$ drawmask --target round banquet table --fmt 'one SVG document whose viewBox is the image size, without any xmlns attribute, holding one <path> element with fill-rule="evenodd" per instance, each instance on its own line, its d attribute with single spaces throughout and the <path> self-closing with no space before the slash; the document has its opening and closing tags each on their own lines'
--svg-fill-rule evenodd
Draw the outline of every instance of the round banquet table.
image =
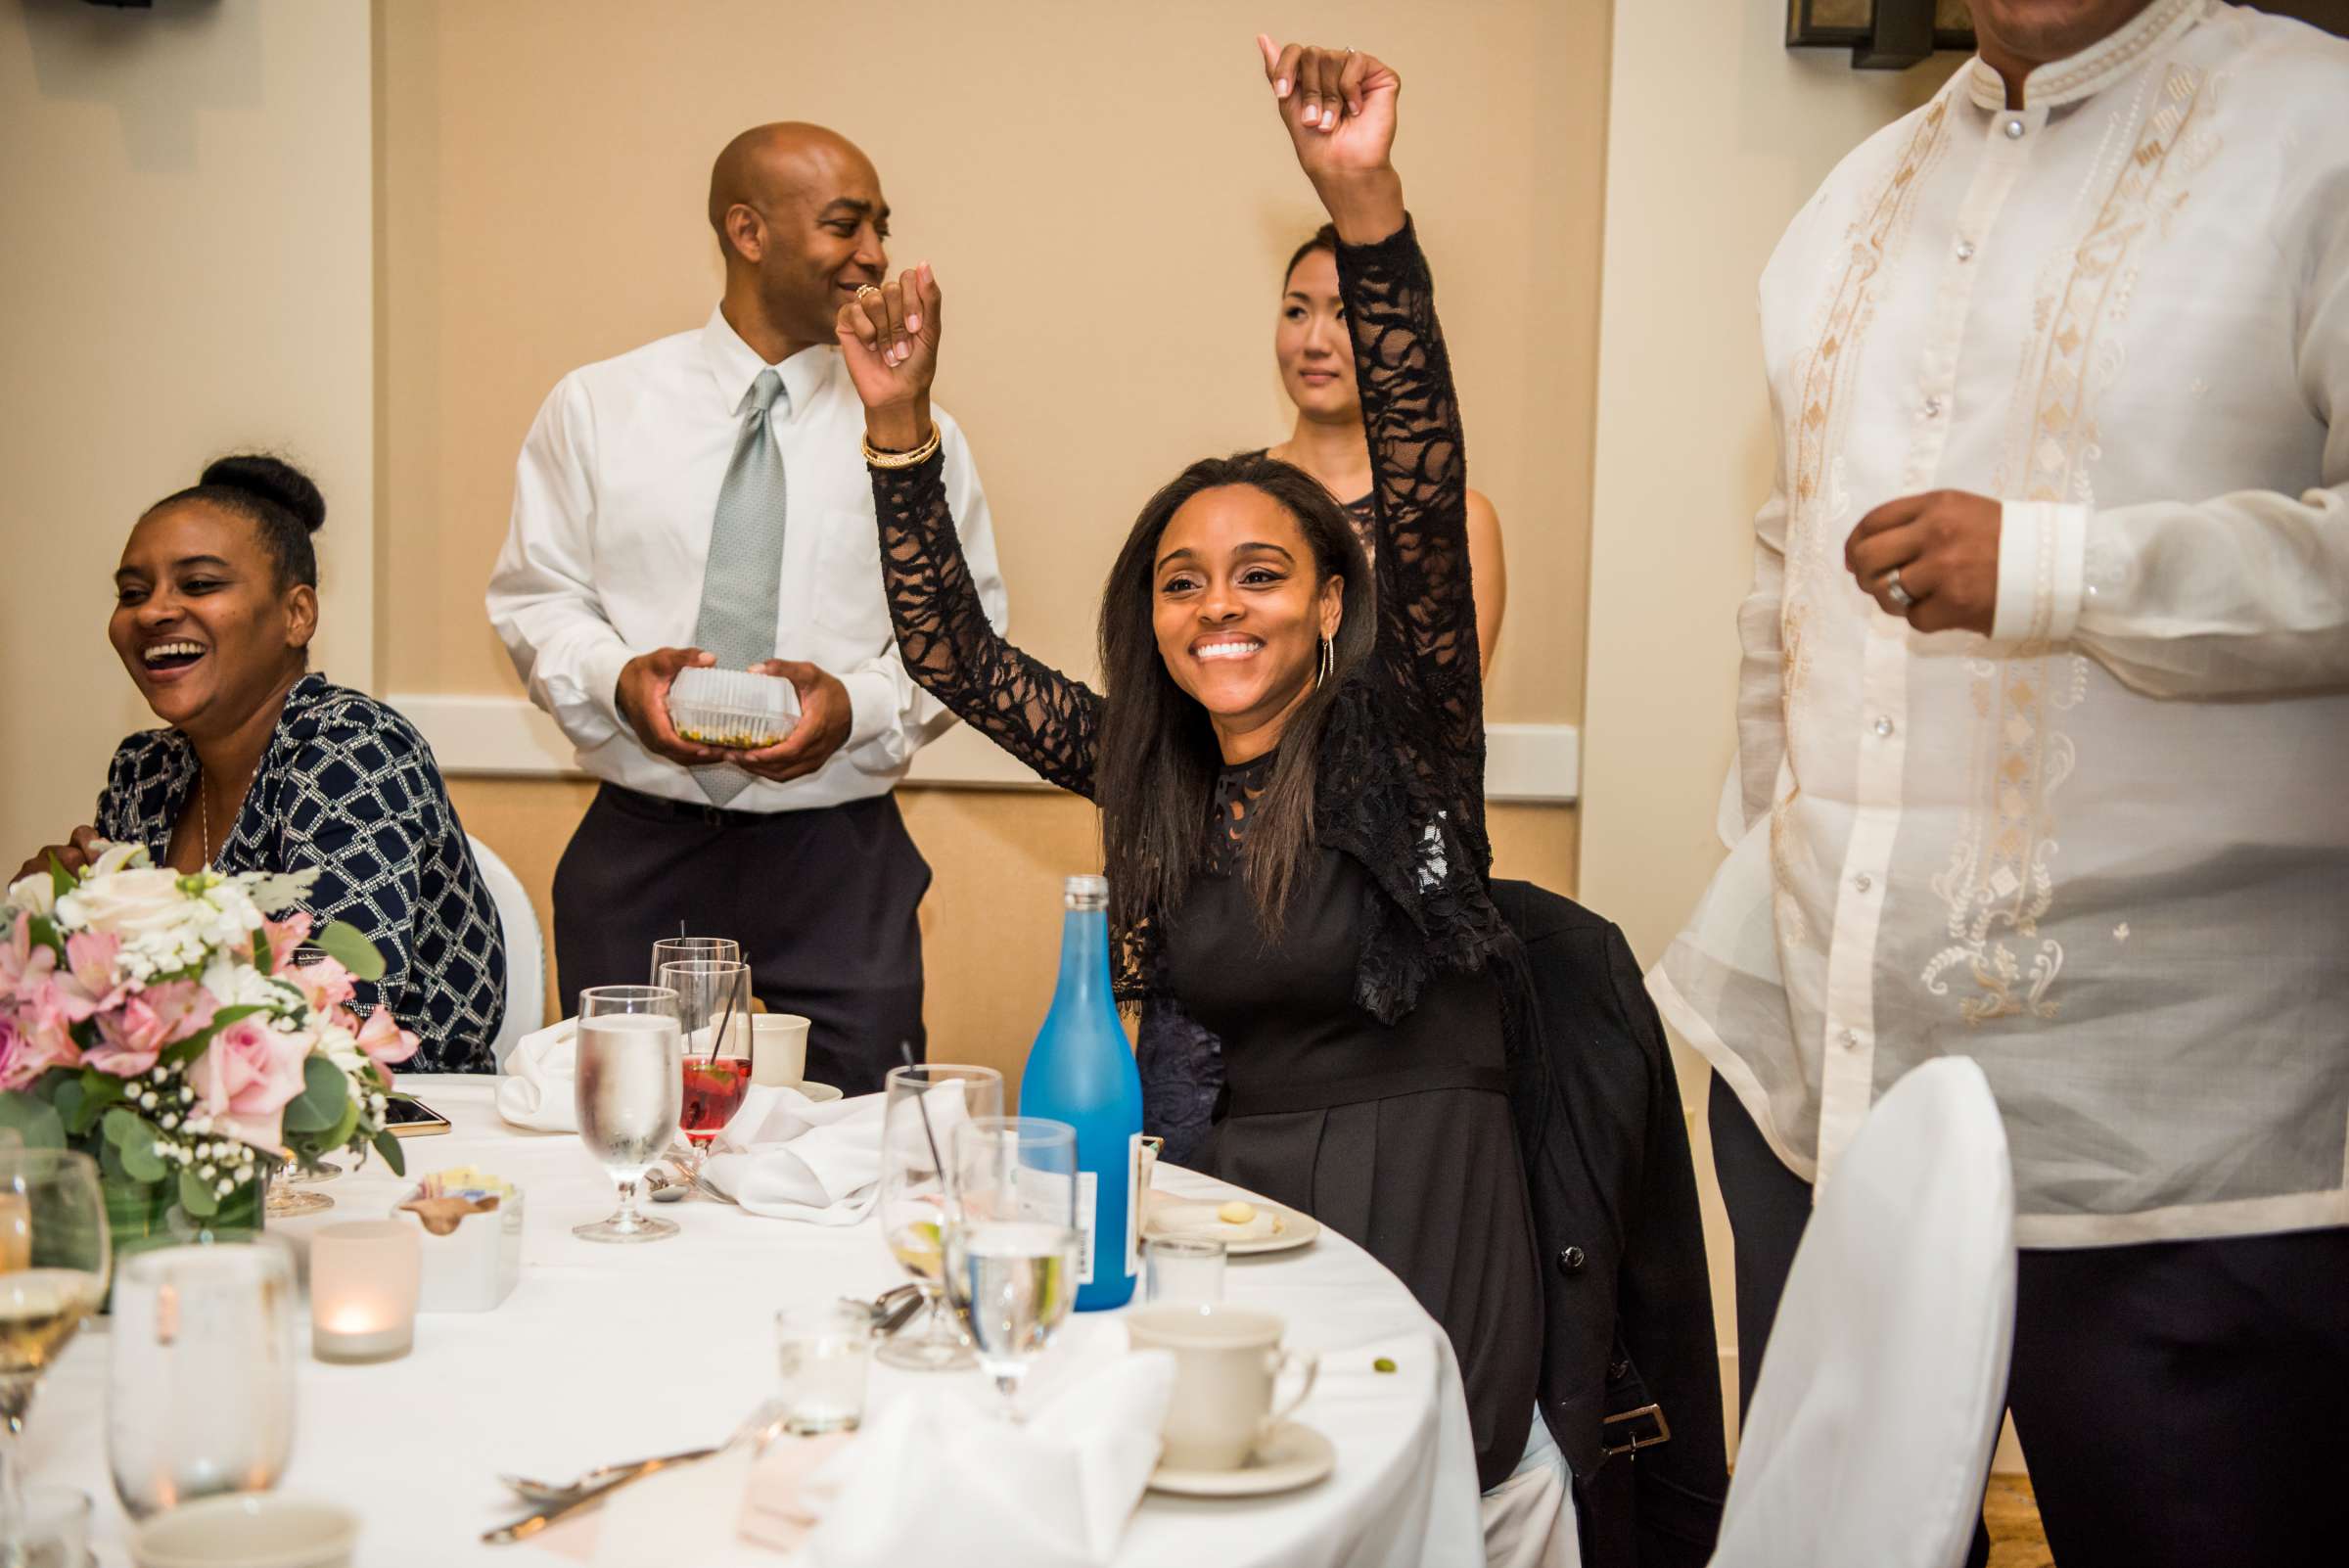
<svg viewBox="0 0 2349 1568">
<path fill-rule="evenodd" d="M 404 1140 L 410 1176 L 469 1163 L 515 1181 L 527 1199 L 521 1285 L 492 1313 L 420 1314 L 410 1356 L 371 1366 L 330 1365 L 311 1359 L 303 1314 L 294 1458 L 278 1490 L 338 1499 L 361 1512 L 360 1568 L 489 1563 L 525 1568 L 563 1560 L 537 1545 L 483 1545 L 481 1532 L 527 1512 L 495 1480 L 500 1471 L 560 1478 L 604 1463 L 719 1442 L 771 1389 L 776 1367 L 772 1323 L 777 1309 L 849 1295 L 869 1299 L 902 1279 L 871 1221 L 839 1228 L 760 1218 L 699 1196 L 652 1210 L 682 1224 L 682 1236 L 633 1247 L 584 1243 L 570 1230 L 614 1209 L 614 1188 L 575 1135 L 521 1132 L 498 1119 L 487 1077 L 410 1075 L 400 1084 L 451 1120 L 450 1134 Z M 1231 1565 L 1474 1564 L 1483 1562 L 1473 1453 L 1456 1364 L 1447 1338 L 1396 1278 L 1348 1239 L 1326 1229 L 1310 1247 L 1230 1260 L 1225 1299 L 1282 1313 L 1289 1345 L 1320 1355 L 1317 1386 L 1295 1416 L 1331 1440 L 1338 1459 L 1329 1479 L 1291 1494 L 1249 1499 L 1197 1499 L 1147 1493 L 1119 1545 L 1117 1564 Z M 23 1440 L 26 1484 L 70 1484 L 93 1497 L 96 1557 L 107 1568 L 128 1563 L 128 1524 L 114 1497 L 104 1446 L 108 1321 L 94 1320 L 44 1382 Z M 322 1187 L 334 1209 L 269 1225 L 297 1245 L 322 1223 L 384 1217 L 408 1184 L 375 1160 Z M 1191 1197 L 1228 1190 L 1199 1174 L 1161 1165 L 1156 1185 Z M 874 1364 L 867 1410 L 930 1377 L 891 1370 Z M 727 1560 L 783 1564 L 793 1559 L 747 1546 Z"/>
</svg>

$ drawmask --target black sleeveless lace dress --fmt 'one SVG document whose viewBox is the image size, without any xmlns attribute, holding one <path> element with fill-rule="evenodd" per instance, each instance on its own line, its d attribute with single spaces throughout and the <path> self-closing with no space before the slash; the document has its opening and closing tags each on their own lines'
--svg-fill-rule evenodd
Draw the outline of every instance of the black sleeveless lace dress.
<svg viewBox="0 0 2349 1568">
<path fill-rule="evenodd" d="M 1502 1075 L 1521 989 L 1521 951 L 1489 898 L 1481 680 L 1467 553 L 1462 432 L 1425 262 L 1408 225 L 1378 245 L 1340 248 L 1338 260 L 1375 468 L 1377 654 L 1343 676 L 1314 759 L 1314 850 L 1275 943 L 1267 944 L 1239 872 L 1250 792 L 1262 786 L 1271 759 L 1224 770 L 1202 808 L 1203 865 L 1182 904 L 1115 937 L 1118 991 L 1128 1002 L 1168 995 L 1222 1038 L 1229 1098 L 1203 1164 L 1220 1176 L 1309 1213 L 1361 1245 L 1402 1279 L 1449 1335 L 1462 1368 L 1483 1485 L 1505 1478 L 1522 1452 L 1535 1402 L 1543 1327 L 1534 1235 Z M 884 578 L 906 669 L 961 717 L 1053 782 L 1092 799 L 1103 697 L 1015 649 L 990 627 L 967 571 L 935 458 L 911 469 L 873 471 Z"/>
</svg>

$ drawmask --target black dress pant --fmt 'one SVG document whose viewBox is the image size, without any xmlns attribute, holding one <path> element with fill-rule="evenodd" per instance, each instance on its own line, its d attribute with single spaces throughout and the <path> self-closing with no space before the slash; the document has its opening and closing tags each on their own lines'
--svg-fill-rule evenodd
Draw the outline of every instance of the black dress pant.
<svg viewBox="0 0 2349 1568">
<path fill-rule="evenodd" d="M 739 940 L 756 992 L 769 1009 L 809 1018 L 806 1077 L 852 1095 L 879 1090 L 904 1040 L 924 1059 L 923 977 L 917 908 L 932 876 L 889 795 L 812 810 L 764 813 L 733 811 L 647 796 L 607 783 L 600 789 L 559 863 L 553 889 L 558 984 L 568 1009 L 586 987 L 648 982 L 652 943 L 680 932 Z"/>
<path fill-rule="evenodd" d="M 2271 1234 L 2019 1253 L 2014 1341 L 2008 1399 L 2052 1556 L 2059 1568 L 2288 1568 L 2349 1561 L 2349 1227 Z M 1810 1207 L 1810 1186 L 1778 1162 L 1737 1098 L 1715 1079 L 1707 1115 L 1734 1241 L 1741 1410 L 1750 1399 L 1774 1314 Z M 1987 1540 L 1977 1531 L 1975 1563 L 1985 1559 Z"/>
</svg>

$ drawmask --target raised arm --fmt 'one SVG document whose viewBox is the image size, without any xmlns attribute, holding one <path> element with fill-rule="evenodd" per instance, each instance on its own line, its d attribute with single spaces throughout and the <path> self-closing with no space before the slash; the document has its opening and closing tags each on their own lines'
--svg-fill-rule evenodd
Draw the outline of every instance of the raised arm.
<svg viewBox="0 0 2349 1568">
<path fill-rule="evenodd" d="M 1092 797 L 1101 696 L 1016 649 L 990 625 L 962 546 L 943 479 L 940 435 L 928 405 L 940 335 L 941 294 L 926 264 L 842 307 L 837 327 L 843 354 L 867 414 L 866 441 L 879 530 L 884 582 L 901 659 L 911 677 L 967 722 L 1054 784 Z"/>
<path fill-rule="evenodd" d="M 1480 775 L 1484 742 L 1476 607 L 1472 596 L 1463 439 L 1449 360 L 1434 308 L 1432 282 L 1405 209 L 1400 179 L 1391 161 L 1401 79 L 1389 66 L 1356 51 L 1275 46 L 1260 36 L 1266 73 L 1301 166 L 1326 208 L 1339 237 L 1338 265 L 1373 464 L 1381 645 L 1398 681 L 1421 697 L 1449 751 Z"/>
</svg>

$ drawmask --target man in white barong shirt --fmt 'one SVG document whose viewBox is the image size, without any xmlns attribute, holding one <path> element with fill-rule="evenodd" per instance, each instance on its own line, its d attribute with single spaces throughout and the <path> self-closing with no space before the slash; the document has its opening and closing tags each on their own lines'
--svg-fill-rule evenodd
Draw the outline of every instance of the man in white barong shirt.
<svg viewBox="0 0 2349 1568">
<path fill-rule="evenodd" d="M 1781 462 L 1758 524 L 1754 587 L 1740 611 L 1739 750 L 1720 824 L 1730 854 L 1649 983 L 1666 1017 L 1712 1062 L 1715 1153 L 1736 1241 L 1739 1341 L 1748 1393 L 1810 1199 L 1876 1096 L 1911 1067 L 1948 1053 L 1978 1059 L 2004 1110 L 2015 1169 L 2021 1264 L 2009 1399 L 2055 1558 L 2065 1566 L 2340 1561 L 2349 1550 L 2349 43 L 2214 0 L 1973 0 L 1981 52 L 1931 101 L 1851 154 L 1792 223 L 1761 280 L 1761 322 Z"/>
</svg>

